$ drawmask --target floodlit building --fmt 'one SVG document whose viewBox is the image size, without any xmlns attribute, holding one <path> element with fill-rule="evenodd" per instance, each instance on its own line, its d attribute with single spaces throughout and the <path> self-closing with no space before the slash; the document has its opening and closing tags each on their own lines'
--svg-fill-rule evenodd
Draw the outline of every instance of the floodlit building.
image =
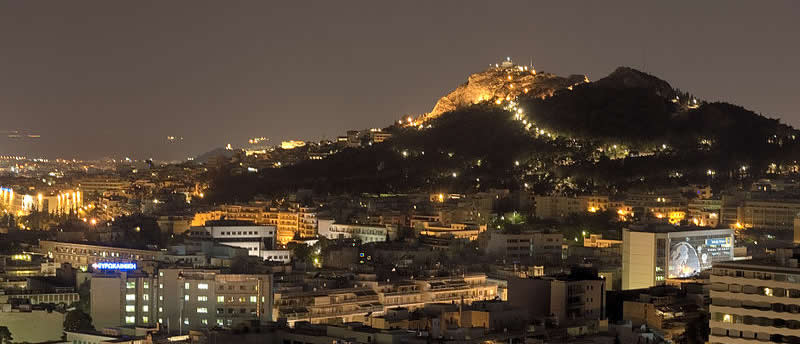
<svg viewBox="0 0 800 344">
<path fill-rule="evenodd" d="M 26 215 L 33 211 L 40 211 L 55 214 L 65 214 L 76 213 L 83 205 L 83 194 L 81 191 L 69 190 L 61 190 L 44 193 L 43 192 L 32 194 L 17 192 L 10 188 L 0 187 L 0 203 L 7 207 L 9 212 L 18 216 Z"/>
<path fill-rule="evenodd" d="M 470 241 L 477 240 L 479 234 L 487 230 L 487 225 L 483 225 L 460 223 L 452 223 L 448 226 L 433 222 L 421 222 L 414 228 L 420 235 L 438 238 L 446 238 L 470 240 Z"/>
<path fill-rule="evenodd" d="M 695 199 L 688 202 L 688 220 L 697 226 L 715 228 L 719 226 L 723 203 L 721 199 Z"/>
<path fill-rule="evenodd" d="M 275 244 L 275 238 L 277 231 L 276 226 L 272 225 L 267 226 L 261 225 L 257 225 L 253 222 L 237 220 L 218 220 L 214 221 L 207 221 L 203 227 L 192 227 L 189 232 L 189 238 L 206 239 L 212 239 L 224 245 L 247 249 L 249 255 L 254 256 L 263 257 L 266 252 L 274 250 Z"/>
<path fill-rule="evenodd" d="M 711 268 L 712 263 L 734 260 L 734 238 L 732 229 L 708 229 L 692 226 L 678 227 L 662 223 L 654 224 L 633 225 L 623 230 L 622 279 L 622 290 L 647 288 L 665 283 L 667 278 L 682 278 L 694 276 L 707 269 Z"/>
<path fill-rule="evenodd" d="M 163 251 L 134 249 L 106 246 L 84 244 L 42 240 L 39 244 L 41 253 L 54 260 L 56 264 L 68 263 L 77 268 L 86 269 L 95 263 L 110 262 L 117 262 L 122 263 L 131 262 L 160 260 L 163 255 Z"/>
<path fill-rule="evenodd" d="M 125 189 L 129 188 L 131 184 L 130 182 L 117 178 L 90 178 L 82 179 L 77 181 L 77 188 L 86 195 L 102 195 L 108 192 L 115 194 L 123 193 Z"/>
<path fill-rule="evenodd" d="M 323 220 L 319 220 L 319 235 L 331 239 L 354 239 L 359 240 L 363 243 L 378 242 L 386 241 L 390 236 L 390 231 L 389 226 L 381 225 L 344 224 L 328 223 L 323 227 Z"/>
<path fill-rule="evenodd" d="M 312 238 L 317 236 L 317 216 L 315 208 L 298 206 L 296 207 L 290 207 L 285 209 L 271 208 L 265 213 L 266 223 L 277 227 L 277 243 L 284 245 L 290 241 L 296 236 L 303 238 Z"/>
</svg>

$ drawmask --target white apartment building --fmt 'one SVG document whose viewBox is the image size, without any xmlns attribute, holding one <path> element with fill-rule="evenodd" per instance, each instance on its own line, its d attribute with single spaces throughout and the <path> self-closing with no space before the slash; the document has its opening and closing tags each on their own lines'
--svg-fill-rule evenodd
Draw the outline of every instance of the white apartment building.
<svg viewBox="0 0 800 344">
<path fill-rule="evenodd" d="M 212 239 L 224 245 L 246 249 L 249 256 L 256 256 L 264 258 L 272 256 L 275 245 L 275 239 L 277 231 L 276 226 L 270 225 L 256 225 L 251 222 L 234 220 L 220 220 L 216 221 L 207 221 L 205 226 L 200 226 L 192 227 L 189 232 L 189 236 L 193 238 L 204 239 Z"/>
<path fill-rule="evenodd" d="M 797 264 L 797 259 L 779 260 L 745 261 L 715 264 L 712 270 L 711 281 L 710 329 L 709 344 L 781 343 L 800 343 L 800 269 Z"/>
<path fill-rule="evenodd" d="M 359 240 L 363 243 L 378 242 L 386 241 L 389 234 L 388 226 L 382 225 L 343 224 L 329 223 L 324 220 L 319 220 L 319 235 L 331 239 L 355 239 Z"/>
</svg>

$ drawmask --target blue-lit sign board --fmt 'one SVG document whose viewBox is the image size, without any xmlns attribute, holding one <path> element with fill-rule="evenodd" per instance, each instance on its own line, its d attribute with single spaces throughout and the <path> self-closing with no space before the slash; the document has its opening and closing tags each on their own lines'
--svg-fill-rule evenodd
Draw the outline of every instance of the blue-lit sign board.
<svg viewBox="0 0 800 344">
<path fill-rule="evenodd" d="M 706 247 L 707 246 L 719 246 L 730 245 L 731 243 L 731 238 L 729 237 L 726 237 L 722 238 L 709 238 L 705 240 Z"/>
<path fill-rule="evenodd" d="M 103 263 L 96 263 L 92 264 L 92 268 L 98 270 L 137 270 L 137 263 L 126 263 L 106 262 Z"/>
</svg>

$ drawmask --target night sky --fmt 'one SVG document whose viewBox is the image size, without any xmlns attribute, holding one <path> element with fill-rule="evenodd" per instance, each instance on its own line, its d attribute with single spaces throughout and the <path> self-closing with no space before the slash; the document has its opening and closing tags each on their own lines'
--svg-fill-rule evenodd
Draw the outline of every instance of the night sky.
<svg viewBox="0 0 800 344">
<path fill-rule="evenodd" d="M 587 74 L 592 81 L 601 78 L 623 64 L 645 70 L 702 99 L 728 101 L 800 127 L 798 88 L 800 53 L 800 1 L 671 1 L 667 2 L 561 1 L 377 1 L 57 1 L 0 1 L 0 131 L 16 130 L 43 136 L 38 139 L 9 139 L 0 135 L 0 154 L 74 158 L 129 157 L 162 159 L 183 158 L 229 143 L 241 146 L 251 136 L 267 136 L 277 143 L 281 140 L 334 138 L 347 130 L 384 126 L 404 115 L 429 112 L 437 99 L 465 81 L 467 76 L 509 55 L 519 63 L 533 61 L 536 69 L 559 74 Z M 167 135 L 184 136 L 182 145 L 166 145 Z"/>
</svg>

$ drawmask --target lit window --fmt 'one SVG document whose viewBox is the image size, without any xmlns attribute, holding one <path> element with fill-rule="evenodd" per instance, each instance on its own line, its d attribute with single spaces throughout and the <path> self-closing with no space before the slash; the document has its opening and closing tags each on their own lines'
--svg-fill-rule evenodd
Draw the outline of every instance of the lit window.
<svg viewBox="0 0 800 344">
<path fill-rule="evenodd" d="M 163 318 L 158 318 L 158 323 L 163 323 Z"/>
<path fill-rule="evenodd" d="M 257 301 L 257 296 L 250 296 L 250 302 L 252 303 L 256 303 Z"/>
<path fill-rule="evenodd" d="M 773 296 L 773 290 L 770 288 L 764 288 L 764 295 L 769 296 Z"/>
<path fill-rule="evenodd" d="M 126 316 L 125 319 L 126 324 L 131 324 L 135 323 L 135 317 L 133 316 Z"/>
<path fill-rule="evenodd" d="M 206 319 L 202 319 L 201 322 L 201 324 L 206 325 L 208 324 L 208 320 Z"/>
<path fill-rule="evenodd" d="M 149 317 L 145 316 L 142 317 L 142 322 L 144 323 L 148 323 L 149 321 Z"/>
<path fill-rule="evenodd" d="M 223 324 L 224 324 L 222 319 L 218 319 L 217 318 L 216 323 L 219 326 L 223 326 Z"/>
<path fill-rule="evenodd" d="M 145 301 L 149 301 L 149 294 L 143 294 L 143 300 Z"/>
<path fill-rule="evenodd" d="M 217 302 L 220 303 L 224 303 L 225 301 L 225 297 L 223 296 L 217 296 Z"/>
<path fill-rule="evenodd" d="M 198 284 L 198 289 L 204 290 L 208 289 L 208 284 L 201 283 L 203 284 Z"/>
<path fill-rule="evenodd" d="M 204 302 L 208 300 L 208 297 L 206 296 L 198 296 L 197 299 L 197 301 L 202 302 Z"/>
<path fill-rule="evenodd" d="M 163 272 L 159 272 L 159 277 L 163 277 L 164 276 Z"/>
<path fill-rule="evenodd" d="M 135 301 L 136 299 L 136 295 L 134 294 L 126 294 L 126 300 L 129 301 Z"/>
<path fill-rule="evenodd" d="M 190 283 L 186 282 L 184 285 L 185 290 L 186 289 L 190 289 Z"/>
<path fill-rule="evenodd" d="M 142 307 L 142 311 L 145 312 L 149 312 L 149 306 L 147 305 L 143 305 Z"/>
<path fill-rule="evenodd" d="M 126 282 L 126 287 L 127 289 L 131 289 L 135 288 L 136 284 L 134 280 L 133 282 Z"/>
<path fill-rule="evenodd" d="M 197 313 L 208 313 L 208 312 L 207 308 L 203 307 L 199 307 L 198 309 L 197 307 Z"/>
<path fill-rule="evenodd" d="M 161 295 L 159 295 L 159 301 L 163 301 L 163 296 Z"/>
<path fill-rule="evenodd" d="M 148 289 L 149 287 L 149 282 L 143 282 L 143 288 Z"/>
<path fill-rule="evenodd" d="M 159 307 L 158 310 L 159 313 L 162 313 L 163 311 L 163 307 Z"/>
<path fill-rule="evenodd" d="M 188 319 L 184 319 L 184 321 L 183 321 L 185 325 L 189 325 L 189 319 L 187 318 Z"/>
<path fill-rule="evenodd" d="M 125 307 L 125 311 L 128 312 L 135 312 L 135 305 L 126 305 Z"/>
<path fill-rule="evenodd" d="M 160 283 L 159 286 L 160 289 L 163 289 L 163 284 Z"/>
<path fill-rule="evenodd" d="M 187 293 L 185 296 L 184 294 L 184 299 L 185 301 L 189 301 L 189 296 Z"/>
<path fill-rule="evenodd" d="M 726 323 L 732 323 L 732 316 L 729 314 L 724 314 L 723 317 L 723 322 Z"/>
</svg>

